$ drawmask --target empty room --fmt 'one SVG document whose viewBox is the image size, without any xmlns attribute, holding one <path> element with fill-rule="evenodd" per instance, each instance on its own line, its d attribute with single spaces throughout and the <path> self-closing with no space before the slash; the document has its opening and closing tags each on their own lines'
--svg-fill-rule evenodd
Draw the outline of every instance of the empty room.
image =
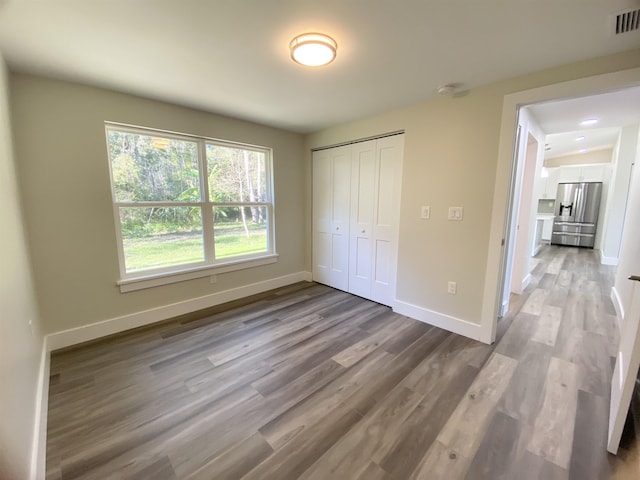
<svg viewBox="0 0 640 480">
<path fill-rule="evenodd" d="M 519 479 L 640 479 L 640 242 L 640 2 L 636 0 L 540 2 L 405 1 L 158 1 L 5 0 L 0 3 L 0 199 L 3 203 L 0 269 L 0 480 L 137 479 L 338 479 L 342 480 Z"/>
</svg>

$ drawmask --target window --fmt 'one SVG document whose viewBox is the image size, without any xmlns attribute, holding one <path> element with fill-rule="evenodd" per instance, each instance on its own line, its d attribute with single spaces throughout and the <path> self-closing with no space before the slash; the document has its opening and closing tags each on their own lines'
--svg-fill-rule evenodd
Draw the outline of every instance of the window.
<svg viewBox="0 0 640 480">
<path fill-rule="evenodd" d="M 271 149 L 158 131 L 107 124 L 106 128 L 114 211 L 118 236 L 121 278 L 120 286 L 141 280 L 185 273 L 191 278 L 275 261 L 272 194 L 271 189 Z M 147 288 L 150 284 L 127 289 Z"/>
</svg>

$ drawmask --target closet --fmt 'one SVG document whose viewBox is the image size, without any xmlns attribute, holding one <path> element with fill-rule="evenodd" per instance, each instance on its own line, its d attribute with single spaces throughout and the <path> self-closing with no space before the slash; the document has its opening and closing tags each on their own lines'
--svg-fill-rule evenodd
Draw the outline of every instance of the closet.
<svg viewBox="0 0 640 480">
<path fill-rule="evenodd" d="M 391 306 L 395 297 L 396 266 L 402 162 L 404 135 L 400 134 L 316 151 L 313 154 L 313 280 L 389 306 Z"/>
</svg>

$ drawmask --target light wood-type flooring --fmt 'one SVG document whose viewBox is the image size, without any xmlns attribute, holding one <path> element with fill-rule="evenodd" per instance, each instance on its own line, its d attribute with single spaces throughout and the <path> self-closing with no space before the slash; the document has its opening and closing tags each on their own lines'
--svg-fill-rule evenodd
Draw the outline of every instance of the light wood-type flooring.
<svg viewBox="0 0 640 480">
<path fill-rule="evenodd" d="M 640 478 L 636 443 L 632 440 L 617 458 L 605 452 L 612 357 L 616 347 L 615 318 L 609 295 L 614 269 L 600 265 L 594 251 L 563 247 L 547 247 L 534 261 L 533 280 L 523 296 L 513 296 L 511 313 L 499 322 L 497 341 L 491 347 L 393 313 L 389 308 L 322 285 L 305 282 L 60 352 L 52 355 L 48 420 L 47 479 L 300 479 L 379 480 L 426 479 L 570 479 Z"/>
</svg>

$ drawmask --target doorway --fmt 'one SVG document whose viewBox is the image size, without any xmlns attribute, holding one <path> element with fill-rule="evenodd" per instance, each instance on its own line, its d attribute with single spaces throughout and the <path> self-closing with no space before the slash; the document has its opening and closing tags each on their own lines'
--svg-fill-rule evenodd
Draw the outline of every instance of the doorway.
<svg viewBox="0 0 640 480">
<path fill-rule="evenodd" d="M 566 228 L 555 224 L 553 218 L 557 211 L 556 192 L 559 185 L 566 183 L 600 183 L 602 188 L 600 207 L 596 209 L 593 227 L 582 227 L 595 231 L 591 235 L 591 244 L 604 265 L 617 265 L 623 231 L 632 167 L 638 153 L 638 140 L 640 136 L 640 98 L 640 87 L 569 99 L 562 99 L 519 107 L 518 134 L 514 151 L 512 193 L 505 264 L 505 276 L 502 286 L 502 315 L 507 311 L 509 294 L 521 294 L 529 283 L 531 271 L 535 264 L 535 256 L 542 246 L 553 241 L 551 233 Z M 594 123 L 588 126 L 580 125 L 586 117 Z"/>
<path fill-rule="evenodd" d="M 626 215 L 628 199 L 632 189 L 631 175 L 634 163 L 640 155 L 640 101 L 626 99 L 640 93 L 638 86 L 614 92 L 592 91 L 590 95 L 569 99 L 547 101 L 543 107 L 550 111 L 554 111 L 554 105 L 560 105 L 567 110 L 567 116 L 577 127 L 584 113 L 584 108 L 567 109 L 567 105 L 586 105 L 591 111 L 591 120 L 605 119 L 603 127 L 612 128 L 613 122 L 618 121 L 615 144 L 603 142 L 584 148 L 582 143 L 590 135 L 597 137 L 597 130 L 567 130 L 573 150 L 563 153 L 577 179 L 566 178 L 567 174 L 562 173 L 555 178 L 555 183 L 596 181 L 604 184 L 604 190 L 594 252 L 600 265 L 617 265 L 619 256 L 629 259 L 629 237 L 640 228 L 640 217 Z M 526 205 L 538 201 L 555 202 L 555 194 L 547 198 L 540 198 L 541 187 L 526 191 L 526 185 L 539 181 L 535 168 L 528 168 L 527 155 L 522 152 L 521 141 L 516 140 L 512 162 L 513 179 L 508 200 L 512 215 L 507 217 L 505 232 L 506 242 L 503 259 L 504 273 L 500 298 L 504 305 L 504 298 L 512 292 L 517 293 L 530 271 L 526 261 L 533 252 L 530 247 L 535 238 L 521 228 L 523 223 L 531 224 L 536 212 L 527 212 Z M 519 137 L 530 136 L 521 119 L 526 118 L 542 120 L 538 126 L 545 134 L 542 141 L 548 151 L 551 147 L 548 124 L 540 114 L 543 109 L 539 104 L 531 103 L 519 109 L 518 121 Z M 628 263 L 634 264 L 632 268 L 640 269 L 640 261 L 626 261 L 612 278 L 611 298 L 616 308 L 617 318 L 624 318 L 624 308 L 630 304 L 630 298 L 617 298 L 616 289 L 627 289 L 623 271 Z M 634 116 L 630 120 L 622 113 L 616 113 L 614 98 L 632 106 Z M 543 155 L 538 157 L 539 168 L 559 167 Z M 601 365 L 604 371 L 610 366 L 606 355 L 594 365 Z M 517 264 L 524 266 L 524 270 L 517 274 L 516 269 Z M 616 352 L 620 353 L 616 343 L 615 351 L 610 355 L 619 357 Z M 608 104 L 609 109 L 598 109 L 602 104 Z M 523 245 L 527 245 L 529 250 L 523 250 Z M 634 320 L 626 319 L 625 325 Z M 545 180 L 545 189 L 550 181 Z M 613 246 L 618 248 L 606 250 Z"/>
</svg>

